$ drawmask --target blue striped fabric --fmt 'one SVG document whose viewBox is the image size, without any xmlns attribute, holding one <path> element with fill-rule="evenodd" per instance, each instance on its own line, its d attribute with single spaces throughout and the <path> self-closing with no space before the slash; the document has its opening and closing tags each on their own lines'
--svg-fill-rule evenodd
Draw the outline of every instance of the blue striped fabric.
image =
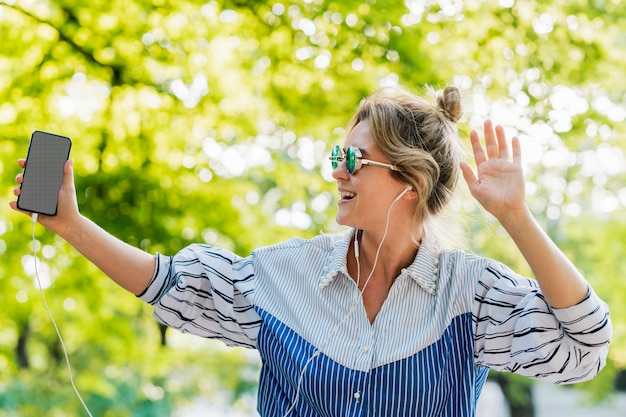
<svg viewBox="0 0 626 417">
<path fill-rule="evenodd" d="M 517 275 L 500 263 L 460 251 L 441 250 L 429 239 L 424 239 L 414 262 L 397 277 L 375 321 L 370 325 L 355 282 L 346 271 L 346 255 L 354 230 L 342 235 L 322 235 L 311 240 L 295 239 L 257 250 L 245 259 L 225 250 L 205 245 L 192 245 L 172 257 L 157 255 L 157 268 L 152 282 L 141 298 L 155 306 L 155 318 L 181 331 L 221 340 L 227 344 L 258 349 L 263 362 L 259 390 L 259 413 L 264 416 L 296 416 L 472 416 L 489 368 L 517 373 L 558 383 L 578 382 L 594 377 L 605 364 L 611 332 L 607 306 L 590 290 L 587 298 L 575 306 L 558 310 L 548 306 L 535 281 Z"/>
<path fill-rule="evenodd" d="M 269 324 L 262 327 L 258 340 L 259 348 L 266 372 L 262 373 L 259 391 L 265 393 L 260 397 L 259 408 L 261 415 L 272 416 L 283 416 L 298 393 L 298 382 L 305 365 L 299 392 L 300 398 L 290 416 L 411 416 L 454 417 L 473 416 L 478 395 L 474 388 L 481 387 L 487 376 L 487 368 L 475 365 L 473 358 L 471 314 L 466 314 L 455 319 L 437 342 L 409 357 L 366 371 L 353 370 L 338 364 L 322 353 L 306 364 L 316 351 L 315 347 L 266 312 L 261 311 L 261 317 Z"/>
</svg>

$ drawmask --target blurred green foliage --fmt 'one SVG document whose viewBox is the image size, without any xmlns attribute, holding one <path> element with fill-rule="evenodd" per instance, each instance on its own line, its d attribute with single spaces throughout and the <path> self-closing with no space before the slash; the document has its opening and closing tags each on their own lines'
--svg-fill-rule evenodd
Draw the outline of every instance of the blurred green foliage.
<svg viewBox="0 0 626 417">
<path fill-rule="evenodd" d="M 626 367 L 626 318 L 625 209 L 626 90 L 623 81 L 626 64 L 626 7 L 622 1 L 458 1 L 310 0 L 270 1 L 120 0 L 104 1 L 0 0 L 0 172 L 7 202 L 11 199 L 18 158 L 24 157 L 31 132 L 37 129 L 71 136 L 80 211 L 120 238 L 150 252 L 173 253 L 193 241 L 223 245 L 244 256 L 257 246 L 271 244 L 295 235 L 305 237 L 333 230 L 336 195 L 326 158 L 330 147 L 342 140 L 343 130 L 359 100 L 379 86 L 398 84 L 419 93 L 426 84 L 438 87 L 454 82 L 464 91 L 466 115 L 459 126 L 465 134 L 489 116 L 522 138 L 527 170 L 529 204 L 554 239 L 578 265 L 611 308 L 615 329 L 609 365 L 598 379 L 582 386 L 590 393 L 606 395 L 617 372 Z M 145 305 L 119 289 L 63 241 L 37 226 L 35 230 L 46 296 L 67 344 L 78 388 L 96 416 L 169 416 L 199 396 L 246 411 L 253 402 L 258 363 L 254 353 L 168 332 L 165 338 Z M 30 221 L 4 205 L 0 209 L 0 360 L 0 416 L 79 415 L 83 412 L 70 386 L 61 348 L 34 281 Z M 452 210 L 465 219 L 471 250 L 502 260 L 525 274 L 528 270 L 501 229 L 472 202 L 463 186 Z"/>
</svg>

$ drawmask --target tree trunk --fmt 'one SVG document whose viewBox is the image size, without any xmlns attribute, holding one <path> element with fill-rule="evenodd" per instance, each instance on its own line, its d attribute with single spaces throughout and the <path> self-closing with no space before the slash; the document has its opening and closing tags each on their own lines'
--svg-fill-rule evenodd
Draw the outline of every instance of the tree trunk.
<svg viewBox="0 0 626 417">
<path fill-rule="evenodd" d="M 167 326 L 160 323 L 158 323 L 160 334 L 160 345 L 162 346 L 166 346 L 167 344 L 166 333 L 168 328 Z"/>
<path fill-rule="evenodd" d="M 19 368 L 24 369 L 29 369 L 29 359 L 26 350 L 27 341 L 29 337 L 30 331 L 30 327 L 29 322 L 26 322 L 20 330 L 15 350 L 16 350 L 17 361 Z"/>
<path fill-rule="evenodd" d="M 515 378 L 511 375 L 493 372 L 488 378 L 497 383 L 507 401 L 511 417 L 535 417 L 535 409 L 532 388 L 532 381 L 526 379 L 523 380 Z"/>
</svg>

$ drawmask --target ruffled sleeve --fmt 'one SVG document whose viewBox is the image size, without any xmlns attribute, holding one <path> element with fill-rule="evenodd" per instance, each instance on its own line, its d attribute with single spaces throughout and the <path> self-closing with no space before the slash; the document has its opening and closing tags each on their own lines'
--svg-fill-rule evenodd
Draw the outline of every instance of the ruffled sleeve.
<svg viewBox="0 0 626 417">
<path fill-rule="evenodd" d="M 546 301 L 536 281 L 519 276 L 503 265 L 492 261 L 484 270 L 477 285 L 473 306 L 473 316 L 475 331 L 475 355 L 477 363 L 500 371 L 513 372 L 534 378 L 547 380 L 559 384 L 574 383 L 592 379 L 606 363 L 612 329 L 607 305 L 590 288 L 586 297 L 579 303 L 568 308 L 554 309 Z"/>
<path fill-rule="evenodd" d="M 206 245 L 195 244 L 187 247 L 172 257 L 157 254 L 157 262 L 152 282 L 139 298 L 153 305 L 155 318 L 161 323 L 185 333 L 190 333 L 204 337 L 218 339 L 230 346 L 243 346 L 255 349 L 260 319 L 254 308 L 254 289 L 255 279 L 252 257 L 242 258 L 226 250 Z"/>
</svg>

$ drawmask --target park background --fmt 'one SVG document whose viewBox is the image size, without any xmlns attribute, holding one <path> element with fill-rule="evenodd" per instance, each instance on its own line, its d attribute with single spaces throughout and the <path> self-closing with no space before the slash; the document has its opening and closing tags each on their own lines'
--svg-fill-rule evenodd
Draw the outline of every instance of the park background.
<svg viewBox="0 0 626 417">
<path fill-rule="evenodd" d="M 295 236 L 306 237 L 338 230 L 334 217 L 337 195 L 327 158 L 331 146 L 342 142 L 345 125 L 361 99 L 378 87 L 398 85 L 417 93 L 455 83 L 463 91 L 465 114 L 459 125 L 466 146 L 469 132 L 489 117 L 522 139 L 529 205 L 545 229 L 577 265 L 611 308 L 614 332 L 608 363 L 597 379 L 568 389 L 579 404 L 615 403 L 617 388 L 626 386 L 626 209 L 626 3 L 620 0 L 523 1 L 507 0 L 337 0 L 205 1 L 183 0 L 0 0 L 0 175 L 3 183 L 0 228 L 0 416 L 85 416 L 69 382 L 63 354 L 35 281 L 30 219 L 9 210 L 18 158 L 25 157 L 31 132 L 39 129 L 71 137 L 80 211 L 121 239 L 147 251 L 172 254 L 194 241 L 218 244 L 245 256 L 253 249 Z M 219 343 L 163 330 L 151 316 L 151 309 L 113 284 L 61 239 L 35 226 L 41 282 L 68 349 L 77 386 L 94 416 L 177 416 L 200 405 L 240 415 L 253 415 L 259 364 L 255 351 L 223 348 Z M 451 209 L 467 234 L 467 249 L 503 261 L 522 273 L 531 273 L 501 228 L 476 205 L 462 183 Z M 491 372 L 490 381 L 501 388 L 511 417 L 534 417 L 532 381 Z"/>
</svg>

